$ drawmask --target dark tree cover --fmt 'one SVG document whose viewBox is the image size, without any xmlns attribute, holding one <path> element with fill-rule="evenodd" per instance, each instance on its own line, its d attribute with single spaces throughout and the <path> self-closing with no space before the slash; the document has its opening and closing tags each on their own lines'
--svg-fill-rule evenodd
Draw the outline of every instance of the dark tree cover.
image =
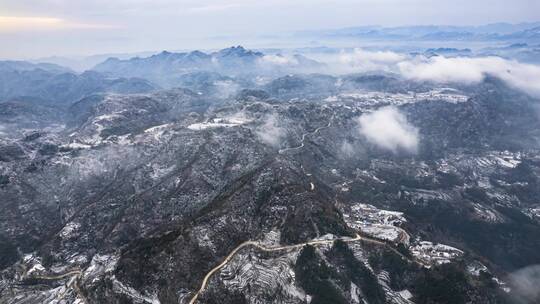
<svg viewBox="0 0 540 304">
<path fill-rule="evenodd" d="M 423 271 L 416 279 L 413 285 L 415 289 L 415 302 L 420 304 L 437 303 L 456 303 L 466 303 L 467 280 L 464 274 L 453 265 L 445 265 L 431 271 Z"/>
<path fill-rule="evenodd" d="M 401 290 L 409 288 L 410 283 L 412 278 L 419 269 L 419 268 L 394 252 L 386 249 L 381 251 L 372 253 L 369 258 L 370 265 L 377 271 L 385 270 L 389 273 L 390 279 L 390 287 L 394 290 Z"/>
<path fill-rule="evenodd" d="M 302 250 L 298 258 L 295 268 L 295 274 L 299 284 L 305 291 L 313 297 L 311 303 L 318 304 L 344 304 L 348 302 L 343 296 L 335 282 L 341 279 L 339 275 L 324 262 L 316 252 L 314 246 L 305 246 Z"/>
<path fill-rule="evenodd" d="M 447 202 L 437 201 L 431 201 L 424 206 L 408 206 L 405 212 L 416 224 L 429 223 L 428 229 L 439 242 L 447 244 L 449 239 L 461 243 L 508 271 L 515 270 L 530 265 L 540 263 L 540 225 L 520 212 L 512 208 L 497 206 L 496 210 L 505 216 L 505 221 L 501 223 L 492 223 L 476 220 L 470 217 L 466 209 L 459 208 Z"/>
<path fill-rule="evenodd" d="M 362 291 L 366 299 L 370 303 L 385 303 L 385 295 L 383 290 L 380 285 L 379 285 L 375 276 L 362 262 L 355 258 L 353 253 L 346 243 L 339 240 L 335 242 L 333 247 L 328 254 L 329 258 L 338 265 L 340 265 L 342 270 L 350 281 L 354 282 Z"/>
<path fill-rule="evenodd" d="M 414 296 L 414 302 L 420 304 L 451 304 L 474 303 L 498 303 L 510 303 L 508 297 L 494 284 L 492 280 L 487 278 L 488 274 L 483 274 L 477 279 L 472 277 L 467 274 L 463 264 L 455 263 L 450 263 L 437 266 L 431 269 L 424 269 L 419 272 L 412 285 Z"/>
<path fill-rule="evenodd" d="M 7 239 L 1 235 L 0 236 L 0 270 L 2 270 L 7 267 L 14 263 L 19 257 L 19 255 L 17 251 L 17 248 Z"/>
</svg>

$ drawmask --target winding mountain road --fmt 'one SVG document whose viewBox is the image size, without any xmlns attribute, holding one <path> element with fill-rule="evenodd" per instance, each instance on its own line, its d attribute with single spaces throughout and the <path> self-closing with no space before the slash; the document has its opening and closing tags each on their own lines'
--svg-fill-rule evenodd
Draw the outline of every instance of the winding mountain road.
<svg viewBox="0 0 540 304">
<path fill-rule="evenodd" d="M 67 277 L 74 277 L 74 281 L 73 279 L 70 284 L 79 298 L 81 299 L 84 304 L 87 304 L 88 302 L 85 297 L 80 290 L 79 281 L 83 273 L 83 271 L 79 269 L 75 269 L 77 270 L 72 270 L 62 274 L 50 275 L 43 275 L 33 276 L 32 278 L 36 279 L 47 280 L 58 280 L 63 279 Z M 64 292 L 61 297 L 62 298 L 64 297 L 66 292 Z"/>
<path fill-rule="evenodd" d="M 66 273 L 48 276 L 43 275 L 33 276 L 32 278 L 36 279 L 47 280 L 57 280 L 65 278 L 71 276 L 78 276 L 82 275 L 82 271 L 80 270 L 71 270 L 73 271 L 66 272 Z"/>
<path fill-rule="evenodd" d="M 329 121 L 327 125 L 320 127 L 319 127 L 313 131 L 312 132 L 304 133 L 301 138 L 301 143 L 299 146 L 281 149 L 277 152 L 280 154 L 283 154 L 289 151 L 296 150 L 303 148 L 305 145 L 305 140 L 308 135 L 313 135 L 321 131 L 322 130 L 330 127 L 334 119 L 334 116 L 332 116 Z"/>
<path fill-rule="evenodd" d="M 301 248 L 307 245 L 319 245 L 330 244 L 337 240 L 340 240 L 346 242 L 364 241 L 375 244 L 385 246 L 390 246 L 385 242 L 365 237 L 358 234 L 354 238 L 344 237 L 328 240 L 318 240 L 292 245 L 269 247 L 255 241 L 247 241 L 234 248 L 225 258 L 221 263 L 209 271 L 205 276 L 198 291 L 197 291 L 189 302 L 189 304 L 194 304 L 200 295 L 206 288 L 211 277 L 222 268 L 242 249 L 249 246 L 252 246 L 262 251 L 271 252 Z M 411 260 L 396 250 L 392 248 L 397 254 L 408 260 Z"/>
<path fill-rule="evenodd" d="M 247 241 L 242 243 L 233 249 L 225 258 L 222 262 L 213 268 L 206 274 L 201 283 L 200 287 L 188 303 L 192 304 L 196 303 L 199 297 L 206 289 L 209 281 L 214 274 L 219 271 L 231 261 L 237 253 L 243 249 L 243 248 L 251 246 L 259 250 L 267 252 L 273 252 L 287 250 L 300 249 L 306 245 L 310 245 L 314 246 L 331 244 L 338 240 L 345 242 L 350 242 L 363 241 L 381 246 L 385 246 L 403 258 L 411 262 L 413 262 L 425 267 L 427 266 L 415 259 L 411 259 L 405 256 L 386 242 L 357 234 L 354 238 L 348 237 L 342 237 L 334 239 L 316 240 L 306 242 L 292 245 L 276 246 L 267 246 L 257 241 Z M 36 279 L 49 280 L 58 280 L 70 277 L 74 277 L 70 284 L 84 304 L 88 303 L 88 302 L 80 290 L 79 281 L 83 273 L 81 269 L 75 269 L 62 274 L 32 276 Z"/>
</svg>

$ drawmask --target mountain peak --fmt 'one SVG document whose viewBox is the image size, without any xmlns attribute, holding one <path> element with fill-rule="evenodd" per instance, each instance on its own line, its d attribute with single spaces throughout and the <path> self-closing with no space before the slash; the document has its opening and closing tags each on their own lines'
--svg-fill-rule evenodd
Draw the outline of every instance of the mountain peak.
<svg viewBox="0 0 540 304">
<path fill-rule="evenodd" d="M 198 50 L 196 50 L 187 54 L 187 57 L 192 58 L 204 58 L 209 57 L 209 55 L 205 53 Z"/>
<path fill-rule="evenodd" d="M 258 57 L 263 55 L 262 53 L 249 50 L 245 49 L 243 46 L 239 45 L 238 46 L 234 46 L 227 48 L 221 50 L 217 52 L 217 55 L 221 57 L 234 56 L 240 57 L 249 56 L 256 56 Z"/>
</svg>

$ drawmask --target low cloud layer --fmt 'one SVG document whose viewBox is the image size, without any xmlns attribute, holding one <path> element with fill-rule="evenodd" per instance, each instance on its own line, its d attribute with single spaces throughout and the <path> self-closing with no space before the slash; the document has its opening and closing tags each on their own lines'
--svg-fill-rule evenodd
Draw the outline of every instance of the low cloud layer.
<svg viewBox="0 0 540 304">
<path fill-rule="evenodd" d="M 412 153 L 416 152 L 418 148 L 418 129 L 409 124 L 405 116 L 395 107 L 384 107 L 372 113 L 362 115 L 358 119 L 360 133 L 371 143 L 383 149 L 396 153 L 400 151 L 404 151 Z"/>
<path fill-rule="evenodd" d="M 428 57 L 421 55 L 415 56 L 388 51 L 369 51 L 361 49 L 356 49 L 349 52 L 343 52 L 339 54 L 314 56 L 318 60 L 325 62 L 328 68 L 325 72 L 337 74 L 372 72 L 381 71 L 399 74 L 408 79 L 420 81 L 429 81 L 439 83 L 455 83 L 472 84 L 481 82 L 489 75 L 499 78 L 514 88 L 521 90 L 533 96 L 540 97 L 540 65 L 528 64 L 493 56 L 487 57 L 450 57 L 438 56 Z"/>
<path fill-rule="evenodd" d="M 493 75 L 507 82 L 509 85 L 535 96 L 540 96 L 540 66 L 525 64 L 497 57 L 470 58 L 466 57 L 448 58 L 440 56 L 428 58 L 422 57 L 418 57 L 412 60 L 400 62 L 398 66 L 400 72 L 404 77 L 416 80 L 440 82 L 445 83 L 476 83 L 480 82 L 488 75 Z"/>
</svg>

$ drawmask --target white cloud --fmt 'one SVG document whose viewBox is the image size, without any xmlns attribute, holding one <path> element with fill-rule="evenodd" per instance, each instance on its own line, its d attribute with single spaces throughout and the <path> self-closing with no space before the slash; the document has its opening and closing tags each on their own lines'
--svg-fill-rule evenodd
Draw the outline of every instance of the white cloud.
<svg viewBox="0 0 540 304">
<path fill-rule="evenodd" d="M 286 130 L 280 126 L 278 118 L 276 114 L 272 114 L 265 117 L 264 119 L 264 123 L 256 129 L 255 133 L 259 138 L 263 142 L 271 146 L 278 147 L 286 135 Z"/>
<path fill-rule="evenodd" d="M 379 109 L 372 113 L 362 115 L 358 119 L 360 133 L 370 142 L 381 148 L 397 153 L 400 150 L 414 153 L 417 151 L 419 139 L 418 138 L 418 129 L 408 123 L 406 117 L 396 108 L 391 106 Z"/>
<path fill-rule="evenodd" d="M 338 60 L 340 64 L 344 65 L 346 67 L 350 67 L 354 69 L 362 71 L 377 70 L 387 70 L 393 65 L 406 59 L 404 55 L 397 53 L 389 51 L 376 51 L 374 52 L 361 49 L 356 49 L 352 52 L 342 52 L 339 56 Z"/>
<path fill-rule="evenodd" d="M 343 63 L 354 65 L 361 65 L 365 62 L 382 63 L 386 64 L 399 62 L 405 59 L 405 56 L 401 54 L 389 51 L 367 51 L 362 49 L 356 48 L 353 52 L 347 53 L 342 52 L 340 59 Z"/>
<path fill-rule="evenodd" d="M 420 81 L 430 81 L 440 83 L 459 83 L 472 84 L 482 82 L 488 74 L 501 79 L 511 86 L 535 96 L 540 97 L 540 65 L 528 64 L 493 56 L 487 57 L 452 57 L 436 56 L 428 58 L 421 55 L 413 57 L 403 54 L 387 51 L 370 51 L 359 49 L 349 52 L 342 52 L 338 55 L 323 55 L 315 56 L 317 60 L 327 63 L 330 72 L 338 74 L 383 71 L 397 73 L 408 79 Z"/>
<path fill-rule="evenodd" d="M 325 68 L 320 72 L 324 72 L 336 74 L 342 74 L 377 71 L 396 72 L 398 71 L 397 64 L 408 59 L 407 55 L 389 51 L 370 51 L 358 48 L 351 51 L 347 50 L 343 50 L 339 53 L 335 54 L 317 53 L 313 53 L 309 54 L 310 57 L 320 62 L 325 63 Z"/>
<path fill-rule="evenodd" d="M 418 57 L 413 60 L 400 62 L 398 65 L 401 74 L 407 78 L 416 80 L 440 82 L 445 83 L 477 83 L 482 81 L 486 75 L 492 75 L 497 77 L 508 83 L 509 85 L 522 90 L 532 95 L 540 96 L 540 66 L 525 64 L 497 57 L 470 58 L 466 57 L 448 58 L 440 56 L 428 58 Z"/>
</svg>

